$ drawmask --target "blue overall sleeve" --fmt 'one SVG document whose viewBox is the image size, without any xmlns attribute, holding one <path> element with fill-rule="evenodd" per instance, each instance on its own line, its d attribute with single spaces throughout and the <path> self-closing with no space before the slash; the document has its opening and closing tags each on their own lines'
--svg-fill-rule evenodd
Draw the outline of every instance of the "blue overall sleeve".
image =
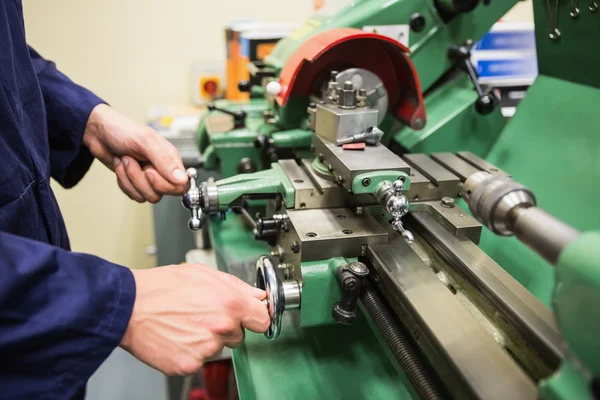
<svg viewBox="0 0 600 400">
<path fill-rule="evenodd" d="M 135 297 L 135 283 L 130 270 L 90 255 L 69 252 L 43 243 L 0 232 L 0 387 L 2 391 L 0 397 L 8 399 L 52 398 L 71 399 L 83 388 L 87 380 L 120 342 L 128 324 Z"/>
<path fill-rule="evenodd" d="M 51 176 L 64 187 L 69 188 L 78 183 L 88 170 L 93 160 L 92 156 L 86 147 L 82 145 L 83 134 L 90 114 L 94 107 L 105 102 L 97 96 L 88 90 L 76 84 L 58 70 L 55 64 L 42 58 L 35 50 L 29 47 L 29 51 L 40 85 L 46 110 L 50 152 Z"/>
</svg>

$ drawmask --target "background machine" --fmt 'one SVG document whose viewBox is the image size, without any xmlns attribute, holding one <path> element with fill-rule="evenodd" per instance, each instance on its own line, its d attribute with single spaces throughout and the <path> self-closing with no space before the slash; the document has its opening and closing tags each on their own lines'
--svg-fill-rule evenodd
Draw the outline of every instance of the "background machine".
<svg viewBox="0 0 600 400">
<path fill-rule="evenodd" d="M 208 167 L 219 167 L 223 179 L 202 179 L 200 171 L 189 169 L 190 187 L 183 204 L 191 210 L 190 228 L 201 229 L 217 254 L 218 267 L 266 290 L 271 326 L 264 336 L 248 334 L 244 346 L 232 352 L 241 399 L 419 399 L 477 398 L 484 399 L 583 399 L 600 397 L 600 234 L 596 201 L 600 193 L 598 164 L 600 79 L 589 66 L 600 61 L 598 52 L 587 53 L 600 36 L 600 21 L 596 3 L 534 1 L 540 75 L 506 128 L 490 94 L 479 89 L 468 59 L 468 40 L 480 37 L 512 4 L 498 1 L 356 1 L 331 20 L 316 20 L 281 42 L 265 65 L 257 66 L 252 81 L 242 83 L 254 96 L 247 105 L 219 104 L 201 122 L 198 139 Z M 382 34 L 385 26 L 399 21 L 409 25 L 408 48 Z M 370 25 L 372 29 L 338 28 Z M 456 76 L 452 66 L 468 73 Z"/>
</svg>

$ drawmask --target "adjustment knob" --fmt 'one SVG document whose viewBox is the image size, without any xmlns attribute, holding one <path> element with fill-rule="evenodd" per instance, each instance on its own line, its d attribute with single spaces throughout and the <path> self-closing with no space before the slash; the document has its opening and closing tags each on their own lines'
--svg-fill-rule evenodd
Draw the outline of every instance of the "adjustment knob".
<svg viewBox="0 0 600 400">
<path fill-rule="evenodd" d="M 477 112 L 483 115 L 490 114 L 495 108 L 497 104 L 497 100 L 496 100 L 495 96 L 489 94 L 485 94 L 478 99 L 475 104 Z"/>
<path fill-rule="evenodd" d="M 241 92 L 250 92 L 251 90 L 252 85 L 251 85 L 250 81 L 246 80 L 242 80 L 238 82 L 238 90 Z"/>
</svg>

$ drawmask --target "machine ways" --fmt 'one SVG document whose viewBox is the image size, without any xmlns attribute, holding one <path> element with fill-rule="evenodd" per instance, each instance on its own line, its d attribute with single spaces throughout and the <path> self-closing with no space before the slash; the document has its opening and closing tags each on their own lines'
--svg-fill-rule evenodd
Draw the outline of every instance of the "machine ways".
<svg viewBox="0 0 600 400">
<path fill-rule="evenodd" d="M 414 387 L 422 387 L 443 398 L 534 398 L 540 393 L 549 398 L 565 398 L 564 394 L 554 397 L 549 393 L 587 393 L 595 362 L 584 351 L 596 348 L 589 335 L 573 334 L 574 326 L 584 327 L 593 309 L 582 306 L 576 314 L 557 311 L 577 301 L 564 296 L 555 297 L 556 316 L 478 247 L 482 225 L 456 204 L 460 195 L 467 201 L 474 216 L 494 232 L 503 235 L 513 234 L 553 264 L 559 261 L 566 248 L 577 245 L 579 233 L 535 207 L 535 200 L 530 191 L 510 179 L 505 172 L 469 153 L 438 153 L 429 157 L 418 154 L 404 155 L 397 166 L 405 171 L 407 190 L 402 194 L 410 200 L 410 213 L 404 218 L 415 238 L 413 245 L 397 235 L 388 221 L 392 218 L 383 206 L 387 203 L 375 192 L 356 193 L 320 174 L 314 164 L 327 163 L 328 152 L 321 161 L 302 160 L 301 165 L 291 160 L 280 161 L 267 176 L 265 171 L 246 176 L 242 175 L 204 186 L 203 208 L 223 213 L 230 207 L 241 207 L 245 198 L 270 198 L 267 215 L 248 222 L 256 226 L 256 237 L 271 243 L 271 255 L 259 259 L 257 284 L 268 292 L 267 306 L 273 320 L 266 337 L 276 339 L 280 332 L 284 310 L 293 311 L 300 327 L 351 322 L 359 296 L 377 298 L 378 291 L 385 300 L 370 313 L 376 324 L 381 324 L 383 306 L 398 325 L 392 329 L 389 321 L 379 328 L 396 333 L 387 338 L 392 350 L 397 347 L 400 332 L 413 349 L 395 355 L 406 373 L 417 356 L 425 366 L 411 380 Z M 580 261 L 572 257 L 564 261 L 563 277 L 568 277 L 568 288 L 584 285 L 595 295 L 595 274 L 590 270 L 578 271 Z M 368 187 L 379 178 L 376 171 L 359 171 L 361 185 Z M 326 266 L 316 275 L 334 284 L 316 284 L 311 265 L 319 262 Z M 361 294 L 360 289 L 366 278 L 372 288 Z M 368 266 L 368 279 L 361 268 L 357 262 Z M 572 377 L 566 384 L 564 376 Z"/>
<path fill-rule="evenodd" d="M 366 244 L 358 257 L 329 260 L 329 272 L 341 287 L 338 301 L 325 305 L 336 322 L 349 325 L 355 318 L 357 305 L 369 315 L 420 398 L 531 399 L 535 398 L 556 399 L 591 398 L 597 366 L 597 326 L 589 319 L 598 317 L 593 305 L 599 301 L 598 272 L 600 235 L 580 233 L 538 208 L 534 197 L 528 189 L 506 177 L 477 172 L 466 181 L 462 192 L 474 216 L 499 234 L 516 236 L 533 250 L 558 267 L 558 280 L 553 306 L 554 314 L 489 257 L 462 231 L 450 230 L 453 208 L 445 200 L 437 218 L 423 210 L 410 213 L 405 220 L 417 238 L 411 245 L 394 231 L 384 216 L 373 217 L 387 236 L 387 242 Z M 272 339 L 277 337 L 284 310 L 297 310 L 300 328 L 329 323 L 326 319 L 315 321 L 314 314 L 326 315 L 324 310 L 317 310 L 323 286 L 314 284 L 314 276 L 306 280 L 280 279 L 281 273 L 272 257 L 262 256 L 257 264 L 257 286 L 266 290 L 269 309 L 274 318 L 274 324 L 266 336 Z M 304 262 L 302 268 L 314 275 L 314 262 Z M 339 229 L 346 228 L 345 220 L 337 220 Z M 322 224 L 315 220 L 312 229 L 318 231 Z M 577 287 L 587 291 L 584 296 L 574 292 Z M 471 224 L 477 224 L 469 215 L 462 215 Z"/>
</svg>

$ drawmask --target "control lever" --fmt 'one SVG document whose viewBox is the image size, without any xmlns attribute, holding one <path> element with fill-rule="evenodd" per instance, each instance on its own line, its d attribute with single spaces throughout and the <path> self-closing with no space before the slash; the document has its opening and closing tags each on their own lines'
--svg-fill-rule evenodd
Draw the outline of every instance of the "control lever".
<svg viewBox="0 0 600 400">
<path fill-rule="evenodd" d="M 218 111 L 232 116 L 234 120 L 234 129 L 239 129 L 245 127 L 245 120 L 247 116 L 246 112 L 242 110 L 234 111 L 227 110 L 225 109 L 219 108 L 213 103 L 208 103 L 206 108 L 210 111 Z"/>
<path fill-rule="evenodd" d="M 189 228 L 194 231 L 198 230 L 202 227 L 204 216 L 200 205 L 202 196 L 200 188 L 197 183 L 198 173 L 195 168 L 189 168 L 186 172 L 189 179 L 189 189 L 182 197 L 182 203 L 185 208 L 189 209 L 191 213 L 191 217 L 188 223 Z"/>
<path fill-rule="evenodd" d="M 376 127 L 368 127 L 362 132 L 358 134 L 339 139 L 337 141 L 338 146 L 351 143 L 364 142 L 368 145 L 374 146 L 378 145 L 380 141 L 383 134 L 381 130 Z"/>
<path fill-rule="evenodd" d="M 383 181 L 379 186 L 377 190 L 376 195 L 381 205 L 385 207 L 389 214 L 395 218 L 392 224 L 393 229 L 400 233 L 406 242 L 410 244 L 414 242 L 414 237 L 412 233 L 404 228 L 401 218 L 408 212 L 409 205 L 408 200 L 403 194 L 403 188 L 404 182 L 401 178 L 391 183 L 388 181 Z"/>
<path fill-rule="evenodd" d="M 336 277 L 342 288 L 342 297 L 340 301 L 335 304 L 332 310 L 332 317 L 339 323 L 345 325 L 349 325 L 353 324 L 356 318 L 356 309 L 358 300 L 362 290 L 364 278 L 368 275 L 369 271 L 365 264 L 358 262 L 353 262 L 346 265 L 340 266 L 336 271 Z"/>
<path fill-rule="evenodd" d="M 448 53 L 448 57 L 465 71 L 473 84 L 476 91 L 479 97 L 475 105 L 477 112 L 483 115 L 490 114 L 495 108 L 498 102 L 495 96 L 490 93 L 485 93 L 478 81 L 478 76 L 472 63 L 471 62 L 471 53 L 472 41 L 468 41 L 466 44 L 460 45 L 454 45 L 449 48 Z"/>
</svg>

